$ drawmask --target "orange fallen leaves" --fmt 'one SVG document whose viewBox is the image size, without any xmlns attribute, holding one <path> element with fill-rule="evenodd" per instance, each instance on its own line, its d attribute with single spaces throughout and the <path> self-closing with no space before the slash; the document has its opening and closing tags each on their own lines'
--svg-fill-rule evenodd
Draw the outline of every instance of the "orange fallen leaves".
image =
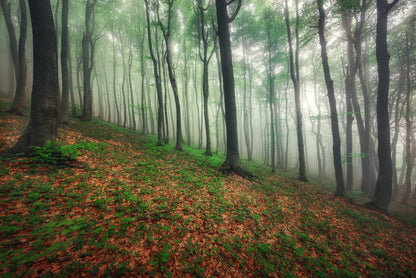
<svg viewBox="0 0 416 278">
<path fill-rule="evenodd" d="M 107 145 L 106 155 L 102 156 L 86 151 L 79 156 L 75 165 L 70 168 L 72 177 L 59 174 L 64 170 L 42 165 L 32 166 L 29 161 L 22 159 L 0 162 L 10 170 L 8 174 L 0 176 L 0 187 L 12 181 L 17 186 L 29 181 L 39 184 L 50 184 L 53 189 L 60 192 L 54 199 L 41 199 L 49 204 L 41 216 L 45 217 L 39 224 L 40 229 L 47 223 L 61 218 L 76 221 L 83 219 L 88 230 L 78 229 L 62 234 L 63 227 L 59 227 L 40 243 L 47 248 L 58 243 L 68 242 L 69 246 L 55 252 L 50 258 L 46 255 L 32 263 L 30 276 L 34 277 L 47 273 L 58 274 L 66 268 L 82 263 L 73 275 L 81 277 L 117 274 L 117 267 L 123 266 L 129 269 L 123 276 L 140 276 L 163 277 L 168 271 L 175 277 L 192 277 L 196 275 L 222 277 L 234 277 L 266 275 L 272 277 L 282 277 L 277 263 L 292 270 L 296 276 L 311 276 L 311 264 L 304 257 L 318 261 L 327 252 L 328 265 L 321 266 L 327 273 L 331 273 L 331 267 L 342 268 L 344 248 L 355 252 L 354 258 L 362 260 L 363 266 L 352 265 L 346 266 L 351 272 L 359 270 L 362 275 L 369 275 L 369 269 L 364 262 L 377 269 L 389 271 L 389 266 L 375 254 L 375 250 L 382 250 L 387 257 L 395 257 L 412 273 L 416 272 L 414 262 L 416 258 L 416 229 L 395 218 L 373 213 L 378 220 L 387 224 L 378 231 L 364 223 L 359 225 L 341 213 L 344 209 L 367 217 L 371 213 L 358 206 L 352 206 L 341 198 L 333 199 L 330 192 L 316 190 L 310 184 L 290 181 L 273 174 L 265 178 L 264 183 L 281 184 L 282 189 L 269 192 L 259 190 L 257 184 L 235 175 L 224 177 L 220 176 L 217 189 L 209 188 L 213 179 L 198 164 L 175 153 L 167 153 L 165 159 L 149 155 L 140 145 L 130 143 L 125 136 L 114 134 L 116 138 L 103 140 Z M 28 186 L 23 193 L 23 198 L 14 200 L 10 199 L 0 204 L 0 219 L 14 214 L 24 216 L 32 215 L 30 202 L 23 202 L 32 188 Z M 35 243 L 39 238 L 35 237 L 31 226 L 24 223 L 12 223 L 22 228 L 12 236 L 20 241 L 12 248 L 39 253 Z M 12 115 L 0 120 L 1 146 L 10 147 L 17 139 L 19 134 L 7 127 L 23 125 L 25 121 Z M 88 136 L 88 132 L 78 129 L 78 123 L 73 123 L 61 133 L 60 140 L 72 144 L 82 140 L 100 143 L 100 140 Z M 140 202 L 146 212 L 141 215 L 136 211 L 127 211 L 135 202 Z M 148 173 L 138 167 L 138 163 L 150 162 L 155 172 Z M 271 261 L 276 260 L 273 271 L 265 272 L 267 264 L 262 262 L 263 257 Z M 9 246 L 9 239 L 0 237 L 0 249 Z M 124 153 L 129 153 L 120 164 L 116 158 Z M 300 251 L 304 246 L 303 257 L 289 250 Z M 47 173 L 51 171 L 56 173 L 52 179 Z M 83 239 L 82 244 L 77 245 L 76 239 Z M 270 246 L 274 249 L 269 254 L 266 249 Z M 193 168 L 192 178 L 182 172 L 190 173 Z M 5 273 L 6 269 L 0 269 L 0 274 Z M 79 199 L 72 200 L 71 195 Z"/>
</svg>

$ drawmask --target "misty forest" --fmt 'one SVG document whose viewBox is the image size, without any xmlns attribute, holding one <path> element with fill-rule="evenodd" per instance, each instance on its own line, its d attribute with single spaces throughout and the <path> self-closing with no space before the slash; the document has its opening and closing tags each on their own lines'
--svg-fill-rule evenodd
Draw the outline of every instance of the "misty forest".
<svg viewBox="0 0 416 278">
<path fill-rule="evenodd" d="M 416 169 L 416 3 L 411 0 L 29 0 L 0 0 L 0 277 L 416 277 Z"/>
</svg>

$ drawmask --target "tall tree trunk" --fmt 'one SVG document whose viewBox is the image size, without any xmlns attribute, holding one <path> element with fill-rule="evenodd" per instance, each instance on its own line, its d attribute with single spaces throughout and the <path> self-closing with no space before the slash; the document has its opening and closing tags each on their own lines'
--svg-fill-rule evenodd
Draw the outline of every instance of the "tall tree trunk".
<svg viewBox="0 0 416 278">
<path fill-rule="evenodd" d="M 248 61 L 246 39 L 242 36 L 243 56 L 243 74 L 244 82 L 243 107 L 244 137 L 246 145 L 247 151 L 248 161 L 252 161 L 252 142 L 251 138 L 252 134 L 252 130 L 250 124 L 252 124 L 252 117 L 251 110 L 253 105 L 251 101 L 252 78 L 250 70 L 250 65 Z M 250 82 L 249 86 L 249 90 L 247 90 L 247 73 Z M 247 103 L 247 91 L 249 91 L 249 106 Z"/>
<path fill-rule="evenodd" d="M 296 44 L 295 59 L 293 53 L 292 38 L 289 15 L 288 6 L 287 0 L 285 0 L 285 7 L 284 11 L 285 15 L 285 19 L 287 30 L 287 34 L 289 46 L 289 59 L 290 73 L 294 88 L 295 94 L 296 118 L 297 139 L 298 143 L 299 167 L 299 173 L 298 180 L 303 181 L 307 181 L 306 172 L 306 166 L 304 144 L 304 140 L 302 124 L 302 116 L 300 94 L 299 73 L 298 54 L 299 56 L 298 46 L 299 42 L 298 37 L 298 18 L 297 16 L 296 33 Z M 298 5 L 297 0 L 296 1 L 296 8 Z"/>
<path fill-rule="evenodd" d="M 364 124 L 365 128 L 364 133 L 364 140 L 361 151 L 363 153 L 362 162 L 362 172 L 367 174 L 362 174 L 361 186 L 361 190 L 369 196 L 374 186 L 375 179 L 374 174 L 374 157 L 371 150 L 372 143 L 371 132 L 372 134 L 371 115 L 371 100 L 370 93 L 368 85 L 368 75 L 366 72 L 363 61 L 368 60 L 365 58 L 366 54 L 362 55 L 361 33 L 356 30 L 354 36 L 354 44 L 357 57 L 356 58 L 356 64 L 358 67 L 358 74 L 360 82 L 364 100 Z M 361 27 L 357 30 L 361 30 L 364 24 L 365 20 L 365 12 L 367 8 L 368 1 L 364 0 L 361 8 L 360 23 Z M 356 121 L 359 123 L 359 120 Z"/>
<path fill-rule="evenodd" d="M 132 73 L 131 75 L 132 70 L 132 66 L 133 56 L 131 47 L 129 47 L 128 66 L 128 74 L 129 86 L 131 102 L 130 104 L 131 112 L 131 121 L 132 129 L 135 130 L 136 130 L 136 126 L 135 113 L 135 105 L 133 92 L 132 81 Z"/>
<path fill-rule="evenodd" d="M 334 164 L 335 174 L 337 186 L 335 193 L 336 196 L 343 196 L 345 191 L 344 186 L 343 174 L 342 170 L 341 147 L 341 141 L 339 133 L 338 121 L 338 117 L 335 97 L 333 84 L 333 80 L 331 79 L 329 66 L 328 61 L 324 28 L 325 30 L 325 12 L 323 8 L 323 0 L 317 0 L 319 12 L 318 32 L 321 46 L 321 54 L 326 84 L 328 92 L 328 97 L 330 106 L 331 114 L 331 122 L 333 142 L 333 150 Z"/>
<path fill-rule="evenodd" d="M 33 42 L 33 59 L 34 63 L 33 70 L 34 75 L 32 91 L 31 115 L 29 123 L 24 132 L 14 147 L 8 151 L 11 153 L 30 153 L 32 150 L 31 146 L 41 146 L 47 141 L 53 140 L 57 133 L 58 125 L 59 88 L 57 58 L 57 49 L 54 25 L 52 12 L 49 0 L 29 0 L 29 5 L 32 24 Z"/>
<path fill-rule="evenodd" d="M 123 125 L 121 126 L 125 127 L 127 126 L 128 112 L 126 96 L 125 88 L 126 78 L 126 70 L 125 61 L 124 48 L 122 44 L 120 46 L 120 52 L 122 59 L 122 66 L 123 70 L 122 74 L 123 74 L 121 89 L 123 104 L 124 109 L 123 110 L 124 114 L 123 121 Z M 121 38 L 121 31 L 120 33 L 120 40 Z"/>
<path fill-rule="evenodd" d="M 352 134 L 353 114 L 352 99 L 356 94 L 355 90 L 356 90 L 355 78 L 356 76 L 356 67 L 354 55 L 354 51 L 353 40 L 351 30 L 352 18 L 351 14 L 349 10 L 346 10 L 342 16 L 342 24 L 347 36 L 347 47 L 348 65 L 346 66 L 345 79 L 345 98 L 347 111 L 346 118 L 346 158 L 347 166 L 346 191 L 352 191 L 353 183 L 353 162 L 352 158 L 353 146 Z M 360 142 L 362 142 L 362 137 L 363 131 L 359 126 Z M 361 115 L 358 115 L 360 107 L 356 107 L 357 116 L 361 119 Z"/>
<path fill-rule="evenodd" d="M 160 20 L 159 15 L 159 8 L 158 6 L 157 11 L 159 26 L 161 27 L 165 41 L 166 45 L 166 60 L 168 68 L 169 78 L 170 82 L 173 92 L 175 101 L 176 113 L 176 143 L 175 150 L 182 150 L 182 135 L 181 114 L 181 110 L 179 97 L 176 79 L 173 67 L 172 57 L 171 42 L 171 29 L 172 11 L 172 7 L 175 0 L 168 0 L 167 2 L 168 6 L 168 10 L 167 27 L 165 28 Z"/>
<path fill-rule="evenodd" d="M 108 115 L 106 118 L 107 122 L 111 123 L 112 122 L 111 111 L 110 96 L 109 92 L 108 77 L 106 68 L 106 61 L 103 57 L 107 57 L 107 48 L 105 48 L 104 52 L 104 56 L 102 51 L 101 54 L 101 59 L 103 62 L 103 71 L 105 84 L 106 94 L 106 99 L 107 105 Z"/>
<path fill-rule="evenodd" d="M 62 0 L 62 23 L 61 46 L 61 63 L 62 85 L 62 97 L 60 113 L 60 122 L 65 124 L 68 122 L 69 100 L 69 78 L 68 73 L 69 75 L 68 64 L 68 47 L 69 43 L 68 24 L 69 0 Z"/>
<path fill-rule="evenodd" d="M 69 88 L 71 100 L 71 114 L 74 118 L 76 115 L 75 96 L 74 92 L 73 69 L 72 64 L 71 45 L 69 39 L 68 42 L 68 70 Z"/>
<path fill-rule="evenodd" d="M 389 63 L 390 57 L 387 44 L 387 24 L 388 14 L 390 10 L 399 0 L 395 0 L 390 4 L 385 0 L 377 0 L 377 17 L 376 50 L 376 54 L 378 69 L 377 111 L 378 145 L 379 171 L 375 189 L 375 193 L 370 205 L 386 213 L 390 202 L 392 193 L 392 165 L 390 139 L 390 129 L 388 105 L 388 97 L 390 77 Z"/>
<path fill-rule="evenodd" d="M 402 102 L 402 91 L 404 86 L 405 72 L 406 70 L 404 69 L 405 65 L 401 61 L 401 68 L 400 73 L 401 71 L 400 77 L 398 82 L 399 86 L 396 94 L 395 101 L 394 125 L 394 131 L 391 144 L 392 152 L 392 164 L 393 174 L 392 181 L 393 183 L 392 200 L 395 200 L 397 197 L 399 192 L 398 179 L 396 167 L 397 163 L 397 145 L 399 137 L 400 129 L 401 129 L 400 124 L 400 120 L 401 120 L 406 102 Z"/>
<path fill-rule="evenodd" d="M 159 145 L 159 146 L 163 144 L 162 128 L 163 124 L 163 95 L 162 91 L 160 73 L 159 74 L 158 64 L 154 54 L 152 43 L 151 26 L 150 20 L 148 0 L 145 0 L 146 10 L 147 29 L 148 37 L 149 50 L 151 55 L 151 57 L 153 64 L 155 80 L 157 93 L 158 107 L 157 131 L 158 141 L 157 145 Z"/>
<path fill-rule="evenodd" d="M 201 149 L 202 147 L 202 123 L 201 125 L 202 118 L 201 116 L 203 113 L 204 112 L 200 113 L 200 102 L 198 96 L 199 96 L 197 83 L 197 60 L 195 59 L 193 75 L 193 83 L 195 95 L 196 112 L 197 116 L 197 122 L 198 142 L 198 149 Z"/>
<path fill-rule="evenodd" d="M 141 85 L 141 105 L 142 127 L 142 134 L 145 134 L 147 131 L 147 114 L 149 111 L 146 106 L 145 87 L 145 76 L 146 72 L 145 67 L 144 52 L 145 30 L 145 26 L 143 23 L 143 30 L 139 29 L 139 32 L 143 32 L 141 34 L 141 38 L 139 39 L 140 53 L 140 63 Z"/>
<path fill-rule="evenodd" d="M 93 40 L 92 35 L 94 31 L 94 7 L 97 1 L 98 0 L 87 0 L 85 12 L 85 25 L 86 29 L 82 41 L 82 56 L 83 72 L 84 96 L 82 118 L 83 121 L 91 121 L 92 119 L 93 112 L 92 110 L 93 104 L 92 100 L 91 75 L 93 67 L 94 53 L 94 48 L 95 44 Z M 92 16 L 92 22 L 90 21 Z"/>
<path fill-rule="evenodd" d="M 205 124 L 206 142 L 206 148 L 205 155 L 210 156 L 212 156 L 211 145 L 211 137 L 209 123 L 208 102 L 209 93 L 208 66 L 208 62 L 204 62 L 203 69 L 203 90 L 204 110 L 204 120 Z"/>
<path fill-rule="evenodd" d="M 289 143 L 290 131 L 288 118 L 289 114 L 288 107 L 288 89 L 289 81 L 287 78 L 285 86 L 285 114 L 286 132 L 286 142 L 285 159 L 284 170 L 286 171 L 288 168 L 289 148 Z"/>
<path fill-rule="evenodd" d="M 220 131 L 219 130 L 219 122 L 221 118 L 222 125 L 221 123 L 222 129 L 222 137 L 224 145 L 225 147 L 226 143 L 226 137 L 225 126 L 224 122 L 225 116 L 224 106 L 223 104 L 224 98 L 222 76 L 222 71 L 221 67 L 220 56 L 218 47 L 215 47 L 215 54 L 217 65 L 218 78 L 219 92 L 218 110 L 217 115 L 217 135 Z M 217 151 L 218 153 L 219 144 L 219 140 L 217 136 Z M 222 113 L 222 117 L 219 116 L 219 113 L 220 109 Z"/>
<path fill-rule="evenodd" d="M 3 12 L 9 37 L 9 45 L 10 53 L 12 58 L 14 69 L 14 73 L 15 81 L 17 82 L 19 74 L 18 48 L 17 43 L 17 41 L 15 32 L 11 15 L 11 3 L 9 3 L 5 0 L 0 0 L 1 7 Z"/>
<path fill-rule="evenodd" d="M 186 115 L 186 127 L 187 143 L 189 147 L 191 143 L 191 137 L 190 126 L 191 126 L 190 122 L 189 109 L 190 111 L 189 102 L 189 79 L 188 60 L 188 56 L 185 37 L 184 35 L 184 85 L 184 92 L 186 107 L 186 111 L 185 109 Z"/>
<path fill-rule="evenodd" d="M 162 61 L 162 66 L 163 82 L 163 86 L 165 94 L 164 95 L 164 103 L 165 123 L 165 134 L 164 143 L 167 144 L 169 143 L 170 135 L 169 125 L 168 108 L 167 106 L 168 102 L 167 97 L 168 93 L 167 82 L 165 64 L 165 58 L 163 58 Z"/>
<path fill-rule="evenodd" d="M 216 0 L 216 7 L 218 27 L 218 32 L 220 49 L 224 94 L 224 99 L 226 115 L 227 149 L 226 159 L 223 165 L 224 168 L 238 173 L 241 170 L 238 143 L 237 120 L 236 113 L 235 90 L 233 67 L 232 59 L 230 35 L 229 24 L 234 19 L 238 12 L 241 5 L 241 0 L 239 0 L 237 9 L 231 17 L 228 16 L 226 0 Z"/>
<path fill-rule="evenodd" d="M 20 19 L 20 32 L 18 46 L 18 61 L 19 65 L 18 68 L 19 72 L 17 80 L 16 87 L 15 97 L 11 108 L 9 111 L 10 113 L 21 114 L 26 105 L 27 100 L 26 95 L 27 68 L 26 61 L 26 49 L 27 27 L 27 15 L 25 1 L 23 0 L 19 0 L 20 10 L 21 14 Z"/>
<path fill-rule="evenodd" d="M 9 35 L 10 49 L 12 57 L 14 63 L 16 84 L 14 100 L 11 109 L 8 111 L 11 113 L 21 115 L 26 105 L 27 100 L 26 97 L 26 83 L 27 77 L 26 54 L 27 23 L 27 16 L 26 5 L 24 0 L 19 0 L 20 12 L 20 34 L 19 36 L 18 47 L 16 41 L 16 37 L 13 25 L 11 19 L 10 8 L 10 4 L 7 5 L 5 0 L 1 0 L 1 5 L 5 19 Z"/>
<path fill-rule="evenodd" d="M 117 97 L 116 82 L 116 53 L 115 44 L 115 40 L 113 40 L 113 45 L 112 43 L 113 51 L 113 91 L 115 104 L 117 117 L 117 125 L 120 126 L 121 122 L 121 117 L 119 109 Z"/>
<path fill-rule="evenodd" d="M 410 197 L 411 193 L 411 178 L 412 174 L 414 157 L 413 156 L 411 144 L 412 144 L 412 124 L 413 120 L 411 115 L 413 107 L 412 104 L 412 85 L 411 70 L 412 64 L 410 56 L 410 49 L 414 44 L 414 21 L 412 21 L 410 27 L 410 32 L 406 34 L 406 45 L 405 49 L 406 63 L 406 109 L 405 117 L 406 125 L 406 167 L 405 184 L 404 182 L 405 189 L 405 193 L 401 202 L 406 205 Z"/>
<path fill-rule="evenodd" d="M 79 52 L 78 43 L 76 45 L 76 76 L 77 88 L 79 100 L 79 102 L 81 110 L 82 110 L 83 104 L 83 99 L 81 90 L 82 88 L 80 80 L 81 78 L 81 70 L 82 62 L 82 58 L 83 57 L 78 57 Z M 82 56 L 82 54 L 80 55 Z M 82 53 L 82 50 L 81 51 Z M 82 114 L 82 111 L 81 112 Z"/>
<path fill-rule="evenodd" d="M 213 53 L 215 50 L 215 42 L 210 54 L 208 54 L 208 41 L 211 30 L 208 28 L 209 24 L 205 21 L 205 11 L 208 10 L 209 6 L 203 8 L 203 4 L 201 0 L 199 0 L 198 3 L 197 17 L 199 22 L 198 31 L 199 43 L 198 47 L 200 60 L 203 64 L 202 89 L 203 94 L 204 108 L 204 116 L 206 139 L 206 148 L 205 155 L 210 156 L 212 155 L 211 146 L 211 136 L 209 122 L 208 100 L 209 96 L 209 81 L 208 77 L 209 69 L 209 63 Z M 201 42 L 203 47 L 202 52 L 200 46 Z"/>
<path fill-rule="evenodd" d="M 271 28 L 270 23 L 267 23 L 267 36 L 268 44 L 267 42 L 268 48 L 268 71 L 269 93 L 269 101 L 270 119 L 271 151 L 271 169 L 272 167 L 271 173 L 275 173 L 276 164 L 275 159 L 275 154 L 276 140 L 275 136 L 274 107 L 275 96 L 274 87 L 274 78 L 273 76 L 274 68 L 272 60 L 272 56 L 271 49 L 272 51 L 271 34 Z"/>
</svg>

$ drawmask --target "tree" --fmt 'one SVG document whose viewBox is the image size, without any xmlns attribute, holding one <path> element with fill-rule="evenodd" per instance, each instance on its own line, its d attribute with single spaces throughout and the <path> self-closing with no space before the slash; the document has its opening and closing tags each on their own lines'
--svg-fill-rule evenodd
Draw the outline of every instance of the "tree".
<svg viewBox="0 0 416 278">
<path fill-rule="evenodd" d="M 53 140 L 57 133 L 58 123 L 59 88 L 58 77 L 57 54 L 57 46 L 52 12 L 49 0 L 29 0 L 29 5 L 32 24 L 33 42 L 33 74 L 34 72 L 32 91 L 31 116 L 28 125 L 16 144 L 7 152 L 12 153 L 24 153 L 29 154 L 32 150 L 31 146 L 41 146 L 47 141 Z"/>
<path fill-rule="evenodd" d="M 68 25 L 68 21 L 69 5 L 68 0 L 62 0 L 62 23 L 61 46 L 61 63 L 62 85 L 62 98 L 60 112 L 60 119 L 61 123 L 67 123 L 68 119 L 69 97 L 69 81 L 68 58 L 68 48 L 69 42 Z"/>
<path fill-rule="evenodd" d="M 229 24 L 234 20 L 241 6 L 241 0 L 238 0 L 237 6 L 231 17 L 228 14 L 227 7 L 235 1 L 233 0 L 228 2 L 225 0 L 216 0 L 216 6 L 218 29 L 217 29 L 219 40 L 222 73 L 223 79 L 224 101 L 226 118 L 225 116 L 227 138 L 226 151 L 227 149 L 226 159 L 223 165 L 224 169 L 238 173 L 241 171 L 238 143 L 237 122 L 235 94 L 235 88 L 230 36 Z"/>
<path fill-rule="evenodd" d="M 270 123 L 271 145 L 271 168 L 272 168 L 271 172 L 275 174 L 275 156 L 276 150 L 275 121 L 274 109 L 275 103 L 275 93 L 274 78 L 275 80 L 274 72 L 275 66 L 273 61 L 272 50 L 272 45 L 271 31 L 272 15 L 270 11 L 266 9 L 265 13 L 266 23 L 267 46 L 267 50 L 268 80 L 269 85 L 268 92 L 269 90 L 268 100 L 270 112 Z"/>
<path fill-rule="evenodd" d="M 414 136 L 412 133 L 412 96 L 413 86 L 411 70 L 412 64 L 411 51 L 412 44 L 414 46 L 415 24 L 416 18 L 411 21 L 409 25 L 409 30 L 405 33 L 406 41 L 405 47 L 406 71 L 406 101 L 405 99 L 406 107 L 405 117 L 406 127 L 405 151 L 406 155 L 406 166 L 405 183 L 404 181 L 405 189 L 405 193 L 401 201 L 404 205 L 407 203 L 410 197 L 411 193 L 411 178 L 415 156 L 412 151 L 411 145 L 412 143 L 412 136 Z M 412 148 L 416 148 L 415 146 Z"/>
<path fill-rule="evenodd" d="M 83 79 L 84 89 L 84 98 L 83 105 L 82 120 L 87 121 L 91 121 L 93 113 L 92 110 L 92 98 L 91 75 L 94 64 L 94 57 L 95 45 L 98 38 L 97 37 L 93 38 L 94 28 L 95 30 L 94 16 L 95 18 L 94 8 L 98 0 L 87 0 L 85 11 L 85 30 L 84 35 L 82 39 L 82 57 L 83 73 L 84 81 Z"/>
<path fill-rule="evenodd" d="M 390 56 L 388 52 L 387 39 L 387 25 L 389 12 L 398 1 L 399 0 L 394 0 L 391 4 L 386 0 L 377 0 L 377 18 L 376 41 L 376 55 L 378 70 L 377 108 L 378 149 L 379 169 L 374 196 L 369 205 L 386 213 L 390 202 L 392 193 L 392 164 L 390 138 L 390 129 L 388 99 L 390 76 L 389 62 Z"/>
<path fill-rule="evenodd" d="M 157 145 L 159 146 L 163 144 L 162 137 L 163 117 L 163 96 L 161 82 L 160 73 L 158 65 L 153 49 L 151 30 L 150 13 L 148 0 L 145 0 L 146 10 L 147 31 L 148 37 L 149 50 L 150 54 L 153 64 L 154 74 L 156 86 L 158 105 L 157 129 L 158 140 Z"/>
<path fill-rule="evenodd" d="M 165 40 L 166 52 L 166 60 L 168 68 L 169 79 L 174 95 L 175 102 L 176 108 L 176 144 L 175 149 L 182 150 L 182 134 L 181 115 L 181 111 L 178 90 L 177 86 L 176 79 L 173 67 L 172 55 L 171 42 L 172 16 L 172 11 L 173 5 L 175 0 L 167 0 L 168 7 L 168 11 L 167 26 L 164 26 L 160 19 L 159 14 L 159 6 L 157 9 L 158 22 L 161 29 L 163 33 L 163 36 Z"/>
<path fill-rule="evenodd" d="M 203 75 L 202 80 L 203 84 L 202 86 L 204 105 L 204 114 L 206 137 L 206 148 L 205 155 L 210 156 L 212 155 L 211 146 L 211 138 L 209 122 L 208 104 L 209 92 L 209 78 L 208 80 L 209 63 L 215 50 L 215 45 L 216 35 L 214 38 L 214 45 L 209 54 L 209 39 L 212 31 L 209 27 L 209 25 L 205 18 L 205 12 L 210 8 L 210 3 L 208 3 L 207 7 L 203 7 L 202 0 L 198 0 L 196 9 L 195 13 L 197 14 L 198 22 L 199 22 L 198 31 L 199 45 L 198 43 L 199 57 L 203 65 Z M 201 50 L 201 41 L 202 43 L 202 53 Z"/>
<path fill-rule="evenodd" d="M 302 123 L 302 116 L 300 94 L 299 71 L 299 42 L 298 27 L 299 23 L 298 6 L 298 0 L 296 0 L 296 24 L 295 31 L 296 37 L 295 56 L 294 58 L 293 49 L 292 38 L 288 6 L 288 2 L 289 1 L 285 0 L 285 6 L 284 11 L 287 30 L 287 35 L 289 46 L 289 58 L 290 74 L 294 88 L 295 94 L 296 116 L 297 139 L 298 141 L 299 168 L 299 173 L 298 180 L 303 181 L 307 181 L 306 172 L 306 166 L 304 145 L 304 141 Z"/>
<path fill-rule="evenodd" d="M 333 81 L 330 74 L 330 70 L 328 60 L 326 45 L 325 32 L 325 11 L 323 7 L 323 0 L 317 0 L 318 8 L 319 12 L 318 31 L 320 41 L 322 62 L 324 71 L 325 80 L 327 88 L 330 107 L 331 117 L 331 122 L 333 142 L 333 150 L 334 164 L 335 174 L 337 186 L 335 193 L 336 196 L 340 196 L 344 195 L 344 184 L 342 168 L 341 149 L 341 141 L 339 133 L 338 121 L 338 117 L 334 90 Z"/>
<path fill-rule="evenodd" d="M 16 37 L 12 21 L 11 15 L 11 11 L 10 3 L 6 3 L 6 0 L 0 0 L 1 7 L 3 12 L 6 23 L 9 36 L 9 41 L 11 54 L 14 66 L 16 84 L 15 95 L 13 103 L 11 108 L 8 112 L 16 114 L 21 114 L 26 105 L 26 87 L 27 73 L 26 58 L 25 51 L 26 53 L 27 22 L 27 18 L 26 5 L 24 0 L 19 0 L 20 14 L 20 31 L 19 40 L 17 45 Z"/>
</svg>

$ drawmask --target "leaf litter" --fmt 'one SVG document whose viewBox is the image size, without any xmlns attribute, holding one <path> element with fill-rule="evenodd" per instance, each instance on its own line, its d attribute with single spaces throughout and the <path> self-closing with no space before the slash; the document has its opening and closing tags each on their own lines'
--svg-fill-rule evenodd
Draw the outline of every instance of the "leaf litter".
<svg viewBox="0 0 416 278">
<path fill-rule="evenodd" d="M 28 157 L 0 161 L 0 275 L 33 277 L 46 276 L 97 277 L 138 277 L 241 277 L 340 276 L 344 277 L 372 276 L 416 277 L 416 227 L 393 216 L 386 216 L 340 198 L 334 198 L 331 192 L 308 184 L 269 174 L 252 182 L 235 175 L 223 175 L 217 167 L 205 163 L 205 159 L 185 152 L 177 152 L 169 147 L 155 147 L 151 137 L 99 122 L 85 123 L 73 120 L 60 132 L 58 140 L 65 144 L 75 144 L 79 142 L 105 143 L 105 147 L 95 151 L 82 150 L 76 161 L 64 166 L 35 164 Z M 1 150 L 12 147 L 28 119 L 7 114 L 0 119 Z"/>
</svg>

